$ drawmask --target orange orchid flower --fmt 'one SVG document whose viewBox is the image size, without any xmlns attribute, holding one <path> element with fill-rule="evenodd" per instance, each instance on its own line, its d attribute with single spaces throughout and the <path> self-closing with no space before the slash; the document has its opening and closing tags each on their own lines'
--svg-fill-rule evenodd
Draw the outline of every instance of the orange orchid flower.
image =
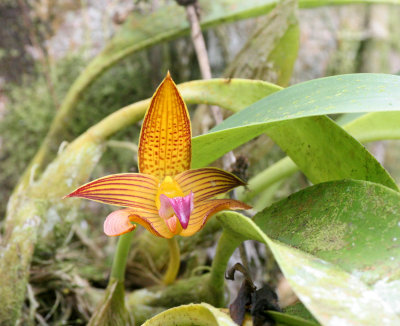
<svg viewBox="0 0 400 326">
<path fill-rule="evenodd" d="M 134 230 L 136 226 L 132 222 L 140 224 L 156 236 L 170 238 L 175 235 L 190 236 L 199 231 L 213 214 L 225 209 L 250 209 L 248 205 L 232 199 L 210 199 L 216 195 L 227 192 L 237 186 L 244 185 L 243 181 L 231 174 L 220 169 L 210 167 L 190 170 L 191 158 L 191 126 L 187 108 L 169 72 L 154 94 L 145 116 L 140 136 L 138 155 L 139 169 L 140 173 L 126 173 L 111 175 L 95 180 L 80 187 L 65 197 L 79 197 L 114 205 L 126 207 L 126 209 L 114 211 L 107 217 L 104 223 L 104 233 L 109 236 L 117 236 Z"/>
</svg>

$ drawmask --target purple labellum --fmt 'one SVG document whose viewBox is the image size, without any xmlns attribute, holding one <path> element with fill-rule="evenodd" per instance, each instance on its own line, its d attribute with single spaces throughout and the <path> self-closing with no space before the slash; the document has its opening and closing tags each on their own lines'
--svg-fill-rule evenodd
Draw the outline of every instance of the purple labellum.
<svg viewBox="0 0 400 326">
<path fill-rule="evenodd" d="M 183 229 L 187 228 L 189 223 L 190 215 L 193 210 L 194 206 L 194 196 L 192 190 L 189 195 L 182 197 L 178 197 L 170 198 L 165 195 L 164 194 L 160 195 L 160 200 L 161 206 L 159 210 L 159 214 L 162 218 L 167 219 L 175 214 L 179 221 Z"/>
</svg>

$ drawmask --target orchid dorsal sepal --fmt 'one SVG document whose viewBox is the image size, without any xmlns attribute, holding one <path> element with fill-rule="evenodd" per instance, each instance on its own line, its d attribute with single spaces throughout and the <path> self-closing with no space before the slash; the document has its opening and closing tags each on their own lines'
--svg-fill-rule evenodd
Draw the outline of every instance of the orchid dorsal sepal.
<svg viewBox="0 0 400 326">
<path fill-rule="evenodd" d="M 213 214 L 223 209 L 247 209 L 251 207 L 239 201 L 228 199 L 211 199 L 216 196 L 246 183 L 232 174 L 217 168 L 206 168 L 190 170 L 191 158 L 191 127 L 187 108 L 171 76 L 167 75 L 154 94 L 144 119 L 141 131 L 138 151 L 139 173 L 125 173 L 107 176 L 93 181 L 79 188 L 66 197 L 79 197 L 114 205 L 126 207 L 109 215 L 104 224 L 104 232 L 110 236 L 120 235 L 133 230 L 135 226 L 131 223 L 139 223 L 156 236 L 167 238 L 171 238 L 175 235 L 190 236 L 199 231 Z"/>
</svg>

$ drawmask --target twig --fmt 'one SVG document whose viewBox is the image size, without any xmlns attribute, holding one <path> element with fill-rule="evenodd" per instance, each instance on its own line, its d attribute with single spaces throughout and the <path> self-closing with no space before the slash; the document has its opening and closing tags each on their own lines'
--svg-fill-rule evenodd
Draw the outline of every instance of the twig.
<svg viewBox="0 0 400 326">
<path fill-rule="evenodd" d="M 212 75 L 206 47 L 203 35 L 201 30 L 197 8 L 197 0 L 177 0 L 178 4 L 179 4 L 185 7 L 188 20 L 190 25 L 191 31 L 191 36 L 192 40 L 196 53 L 197 58 L 199 65 L 201 74 L 203 79 L 211 79 Z M 223 120 L 221 109 L 218 106 L 212 105 L 210 107 L 216 124 L 220 124 Z M 223 157 L 223 164 L 225 169 L 228 169 L 236 160 L 232 150 Z"/>
<path fill-rule="evenodd" d="M 29 312 L 30 319 L 33 320 L 36 313 L 36 311 L 39 306 L 39 304 L 35 298 L 35 295 L 32 287 L 30 283 L 28 283 L 27 286 L 27 294 L 30 305 Z"/>
<path fill-rule="evenodd" d="M 195 49 L 198 62 L 200 67 L 200 71 L 203 79 L 211 79 L 212 75 L 208 57 L 208 55 L 203 35 L 201 29 L 196 8 L 194 3 L 185 7 L 188 19 L 191 29 L 191 36 Z M 211 108 L 216 124 L 222 123 L 223 119 L 222 113 L 219 107 L 212 105 Z"/>
<path fill-rule="evenodd" d="M 244 246 L 244 242 L 242 242 L 238 248 L 239 248 L 239 252 L 242 263 L 242 264 L 249 274 L 250 271 L 248 259 L 248 257 L 245 245 Z"/>
</svg>

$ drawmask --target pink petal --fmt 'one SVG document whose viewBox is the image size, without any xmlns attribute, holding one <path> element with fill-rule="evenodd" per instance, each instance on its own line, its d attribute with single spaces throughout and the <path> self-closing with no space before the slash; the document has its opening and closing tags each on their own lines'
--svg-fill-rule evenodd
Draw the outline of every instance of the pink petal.
<svg viewBox="0 0 400 326">
<path fill-rule="evenodd" d="M 190 215 L 194 208 L 194 196 L 192 191 L 190 194 L 186 196 L 182 197 L 178 197 L 170 198 L 163 194 L 160 197 L 161 207 L 159 211 L 160 216 L 166 219 L 170 218 L 174 213 L 179 221 L 183 229 L 186 229 L 189 223 Z"/>
<path fill-rule="evenodd" d="M 131 210 L 117 210 L 108 215 L 104 223 L 104 233 L 109 236 L 117 236 L 131 231 L 135 229 L 136 225 L 131 224 L 129 216 L 133 214 Z"/>
<path fill-rule="evenodd" d="M 169 229 L 172 233 L 175 233 L 177 228 L 177 219 L 175 215 L 174 215 L 168 219 L 165 220 L 167 225 Z"/>
<path fill-rule="evenodd" d="M 166 195 L 162 194 L 161 194 L 159 198 L 160 198 L 160 202 L 161 206 L 159 210 L 159 214 L 162 218 L 166 220 L 168 219 L 175 214 L 173 209 L 170 203 L 169 199 Z"/>
</svg>

